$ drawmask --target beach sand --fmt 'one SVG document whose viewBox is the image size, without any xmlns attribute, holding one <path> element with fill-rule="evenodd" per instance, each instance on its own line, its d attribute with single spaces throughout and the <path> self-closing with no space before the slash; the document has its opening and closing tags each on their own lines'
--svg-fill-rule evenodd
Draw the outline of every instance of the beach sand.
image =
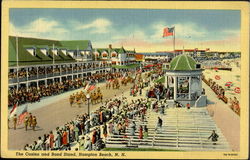
<svg viewBox="0 0 250 160">
<path fill-rule="evenodd" d="M 210 78 L 225 89 L 225 96 L 228 98 L 232 98 L 236 97 L 239 101 L 240 99 L 240 93 L 235 93 L 234 89 L 237 87 L 239 87 L 241 88 L 240 82 L 241 78 L 241 72 L 240 67 L 237 67 L 235 62 L 231 62 L 230 60 L 225 60 L 221 63 L 224 64 L 228 61 L 229 62 L 229 66 L 227 67 L 232 67 L 232 71 L 220 70 L 216 71 L 211 69 L 207 69 L 203 71 L 203 73 L 206 79 Z M 232 82 L 232 86 L 229 88 L 226 86 L 224 85 L 228 82 Z M 220 76 L 220 80 L 216 80 L 215 77 L 216 75 Z M 239 61 L 239 59 L 238 59 L 234 61 Z"/>
</svg>

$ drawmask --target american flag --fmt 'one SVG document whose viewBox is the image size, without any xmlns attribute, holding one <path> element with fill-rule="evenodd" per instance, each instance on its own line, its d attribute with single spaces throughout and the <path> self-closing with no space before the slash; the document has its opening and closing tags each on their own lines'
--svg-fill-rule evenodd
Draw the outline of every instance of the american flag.
<svg viewBox="0 0 250 160">
<path fill-rule="evenodd" d="M 173 36 L 174 28 L 174 27 L 169 28 L 167 27 L 163 29 L 163 37 L 172 36 Z"/>
<path fill-rule="evenodd" d="M 19 114 L 18 121 L 17 125 L 20 125 L 22 122 L 23 124 L 23 122 L 25 118 L 27 114 L 28 116 L 28 104 L 27 104 L 20 115 Z"/>
</svg>

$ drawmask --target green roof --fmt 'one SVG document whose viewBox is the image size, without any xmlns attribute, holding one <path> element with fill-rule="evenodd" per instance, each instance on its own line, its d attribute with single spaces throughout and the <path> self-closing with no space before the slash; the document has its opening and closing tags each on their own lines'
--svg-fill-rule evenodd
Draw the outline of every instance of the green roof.
<svg viewBox="0 0 250 160">
<path fill-rule="evenodd" d="M 110 53 L 114 51 L 118 53 L 118 54 L 121 53 L 126 53 L 126 51 L 123 47 L 121 48 L 111 48 L 113 49 L 105 48 L 97 48 L 92 50 L 95 51 L 96 51 L 100 53 L 104 51 L 107 51 L 105 52 Z"/>
<path fill-rule="evenodd" d="M 77 50 L 77 49 L 81 50 L 85 50 L 87 49 L 90 42 L 89 40 L 72 40 L 70 41 L 60 41 L 62 47 L 63 46 L 65 47 L 69 50 Z"/>
<path fill-rule="evenodd" d="M 38 57 L 44 61 L 51 61 L 52 59 L 52 58 L 43 54 L 40 50 L 40 49 L 36 51 L 37 57 Z"/>
<path fill-rule="evenodd" d="M 170 70 L 195 70 L 196 68 L 196 63 L 194 59 L 189 56 L 185 55 L 180 55 L 176 57 L 170 62 Z"/>
<path fill-rule="evenodd" d="M 124 53 L 126 53 L 125 49 L 123 47 L 121 48 L 120 48 L 118 52 L 119 54 Z"/>
<path fill-rule="evenodd" d="M 108 54 L 109 53 L 109 49 L 107 48 L 97 48 L 96 51 L 100 53 L 104 52 L 105 50 Z M 95 49 L 94 50 L 95 52 Z"/>
<path fill-rule="evenodd" d="M 19 66 L 33 65 L 46 64 L 52 64 L 53 62 L 53 58 L 52 49 L 54 44 L 54 48 L 64 48 L 70 50 L 76 50 L 78 45 L 79 50 L 87 49 L 90 42 L 90 41 L 86 40 L 72 41 L 62 41 L 43 39 L 32 38 L 18 37 L 18 58 Z M 16 37 L 10 36 L 9 37 L 9 66 L 16 66 Z M 55 61 L 55 63 L 62 63 L 77 62 L 73 58 L 68 55 L 64 55 L 59 49 L 58 56 L 54 55 Z M 28 48 L 32 48 L 35 47 L 36 49 L 36 56 L 31 55 L 26 49 Z M 49 56 L 44 55 L 40 50 L 42 48 L 48 48 L 49 50 Z"/>
</svg>

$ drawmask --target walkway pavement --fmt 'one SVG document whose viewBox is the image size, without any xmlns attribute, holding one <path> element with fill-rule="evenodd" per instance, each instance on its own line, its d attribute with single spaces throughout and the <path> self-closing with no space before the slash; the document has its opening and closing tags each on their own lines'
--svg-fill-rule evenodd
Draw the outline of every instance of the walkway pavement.
<svg viewBox="0 0 250 160">
<path fill-rule="evenodd" d="M 18 150 L 23 149 L 25 144 L 31 144 L 38 139 L 38 137 L 49 133 L 49 131 L 54 130 L 56 127 L 61 126 L 68 122 L 72 120 L 78 115 L 87 112 L 87 105 L 80 107 L 76 106 L 70 107 L 69 100 L 69 95 L 80 90 L 76 90 L 74 91 L 68 92 L 60 95 L 47 98 L 44 99 L 40 102 L 31 104 L 28 110 L 33 112 L 31 114 L 37 117 L 38 126 L 36 131 L 32 131 L 30 127 L 26 132 L 23 124 L 19 126 L 14 131 L 12 123 L 10 123 L 10 127 L 8 134 L 8 148 L 11 150 Z M 100 86 L 101 90 L 104 95 L 103 100 L 109 99 L 117 96 L 122 95 L 122 92 L 128 91 L 132 84 L 129 84 L 125 87 L 121 86 L 119 90 L 115 89 L 114 91 L 113 89 L 107 90 L 104 84 L 97 84 L 97 87 Z M 90 111 L 93 111 L 100 107 L 101 103 L 94 105 L 90 105 Z"/>
<path fill-rule="evenodd" d="M 217 96 L 210 87 L 203 83 L 202 85 L 205 90 L 206 90 L 206 94 L 208 98 L 210 104 L 207 107 L 208 110 L 211 115 L 219 128 L 220 128 L 223 134 L 229 143 L 233 151 L 239 151 L 240 149 L 240 117 L 234 112 L 229 108 L 228 104 L 226 104 L 222 101 L 217 98 Z"/>
</svg>

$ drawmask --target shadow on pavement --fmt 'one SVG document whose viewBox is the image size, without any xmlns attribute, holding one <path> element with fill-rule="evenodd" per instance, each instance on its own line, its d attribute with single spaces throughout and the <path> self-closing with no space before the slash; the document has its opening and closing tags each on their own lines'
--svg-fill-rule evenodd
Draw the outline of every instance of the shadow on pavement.
<svg viewBox="0 0 250 160">
<path fill-rule="evenodd" d="M 208 99 L 207 100 L 207 104 L 216 104 L 214 102 Z"/>
</svg>

